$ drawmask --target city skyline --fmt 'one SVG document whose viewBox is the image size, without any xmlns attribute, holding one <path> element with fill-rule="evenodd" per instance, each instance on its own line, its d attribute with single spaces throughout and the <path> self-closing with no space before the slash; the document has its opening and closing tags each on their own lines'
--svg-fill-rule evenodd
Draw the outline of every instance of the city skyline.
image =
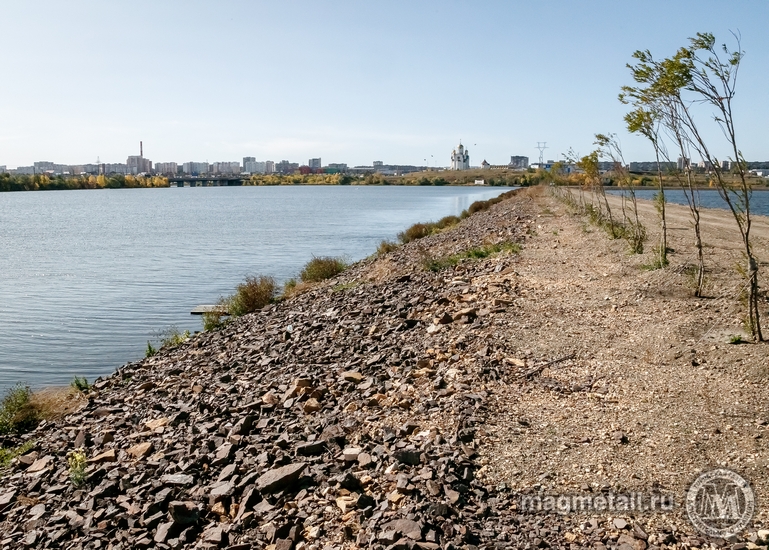
<svg viewBox="0 0 769 550">
<path fill-rule="evenodd" d="M 85 0 L 71 4 L 44 0 L 6 6 L 1 44 L 15 55 L 0 58 L 0 71 L 13 83 L 0 91 L 0 163 L 22 167 L 42 158 L 74 162 L 121 159 L 142 139 L 149 145 L 144 155 L 166 162 L 172 159 L 281 158 L 335 158 L 354 166 L 379 157 L 403 163 L 447 165 L 445 147 L 462 139 L 480 161 L 498 162 L 513 153 L 536 158 L 536 141 L 548 141 L 548 157 L 559 161 L 570 148 L 583 155 L 591 151 L 594 133 L 616 132 L 629 159 L 654 158 L 649 145 L 640 137 L 626 134 L 622 117 L 628 109 L 616 100 L 621 86 L 633 83 L 626 65 L 636 49 L 649 49 L 658 57 L 670 55 L 698 31 L 714 32 L 718 41 L 732 43 L 731 31 L 740 32 L 745 53 L 735 100 L 738 136 L 745 158 L 762 159 L 763 122 L 769 114 L 765 93 L 769 80 L 763 69 L 769 50 L 769 38 L 761 27 L 769 5 L 756 2 L 683 1 L 672 3 L 653 0 L 639 7 L 601 0 L 584 5 L 560 1 L 539 5 L 497 1 L 476 5 L 454 2 L 393 3 L 372 6 L 341 0 L 321 5 L 309 2 L 280 3 L 232 1 L 223 4 L 200 1 L 154 3 L 140 0 L 130 6 Z M 705 135 L 718 141 L 720 132 L 711 124 Z M 35 29 L 35 40 L 27 40 L 30 28 Z M 727 157 L 726 148 L 718 148 L 718 156 Z M 710 112 L 699 111 L 705 121 Z"/>
</svg>

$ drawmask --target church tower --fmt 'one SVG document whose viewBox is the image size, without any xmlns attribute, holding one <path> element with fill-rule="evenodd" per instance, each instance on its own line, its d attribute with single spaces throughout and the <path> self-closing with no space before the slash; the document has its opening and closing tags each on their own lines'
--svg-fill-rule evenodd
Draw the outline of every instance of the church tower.
<svg viewBox="0 0 769 550">
<path fill-rule="evenodd" d="M 458 148 L 453 151 L 451 157 L 451 170 L 467 170 L 470 168 L 469 157 L 469 150 L 465 149 L 460 141 Z"/>
</svg>

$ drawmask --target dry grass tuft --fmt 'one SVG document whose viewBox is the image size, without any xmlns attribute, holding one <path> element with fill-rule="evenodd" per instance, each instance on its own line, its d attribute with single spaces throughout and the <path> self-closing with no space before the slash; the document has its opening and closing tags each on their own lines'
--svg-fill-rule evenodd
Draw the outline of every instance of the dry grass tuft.
<svg viewBox="0 0 769 550">
<path fill-rule="evenodd" d="M 34 408 L 38 413 L 39 418 L 47 420 L 56 420 L 61 418 L 78 410 L 86 404 L 88 400 L 83 393 L 70 386 L 64 387 L 53 387 L 47 388 L 34 392 L 30 398 L 30 406 Z"/>
</svg>

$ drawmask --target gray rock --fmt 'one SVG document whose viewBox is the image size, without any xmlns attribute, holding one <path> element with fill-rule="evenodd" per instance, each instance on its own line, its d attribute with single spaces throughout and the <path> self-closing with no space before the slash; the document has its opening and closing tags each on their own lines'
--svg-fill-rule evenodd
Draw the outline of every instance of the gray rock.
<svg viewBox="0 0 769 550">
<path fill-rule="evenodd" d="M 285 488 L 294 483 L 300 476 L 307 466 L 305 462 L 300 462 L 273 469 L 260 476 L 256 483 L 257 490 L 262 493 L 272 493 Z"/>
</svg>

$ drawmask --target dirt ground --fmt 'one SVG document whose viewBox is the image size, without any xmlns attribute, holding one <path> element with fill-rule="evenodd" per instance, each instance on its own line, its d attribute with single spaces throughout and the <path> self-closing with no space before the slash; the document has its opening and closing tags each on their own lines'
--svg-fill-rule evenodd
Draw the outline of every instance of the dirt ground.
<svg viewBox="0 0 769 550">
<path fill-rule="evenodd" d="M 743 282 L 735 267 L 743 261 L 734 218 L 727 211 L 705 210 L 702 215 L 703 237 L 706 248 L 707 298 L 693 298 L 691 276 L 684 267 L 696 261 L 688 207 L 668 204 L 670 266 L 663 270 L 645 270 L 659 237 L 657 214 L 651 202 L 639 201 L 640 214 L 649 234 L 644 255 L 631 255 L 624 240 L 613 240 L 543 188 L 528 195 L 539 214 L 516 264 L 515 314 L 498 320 L 498 343 L 515 352 L 505 360 L 512 364 L 568 358 L 546 368 L 537 376 L 512 376 L 494 393 L 491 420 L 484 429 L 488 444 L 481 449 L 484 478 L 517 490 L 555 494 L 606 491 L 658 491 L 683 504 L 687 487 L 704 471 L 722 466 L 738 472 L 750 482 L 757 496 L 756 527 L 769 522 L 769 407 L 762 397 L 769 371 L 767 344 L 730 344 L 731 335 L 745 335 L 741 321 L 743 310 L 738 298 Z M 753 225 L 753 243 L 758 260 L 769 260 L 769 218 L 759 218 Z M 686 525 L 681 507 L 670 515 L 650 514 L 645 521 Z M 769 334 L 766 301 L 762 302 L 765 334 Z M 620 210 L 620 198 L 611 197 L 615 216 Z"/>
</svg>

